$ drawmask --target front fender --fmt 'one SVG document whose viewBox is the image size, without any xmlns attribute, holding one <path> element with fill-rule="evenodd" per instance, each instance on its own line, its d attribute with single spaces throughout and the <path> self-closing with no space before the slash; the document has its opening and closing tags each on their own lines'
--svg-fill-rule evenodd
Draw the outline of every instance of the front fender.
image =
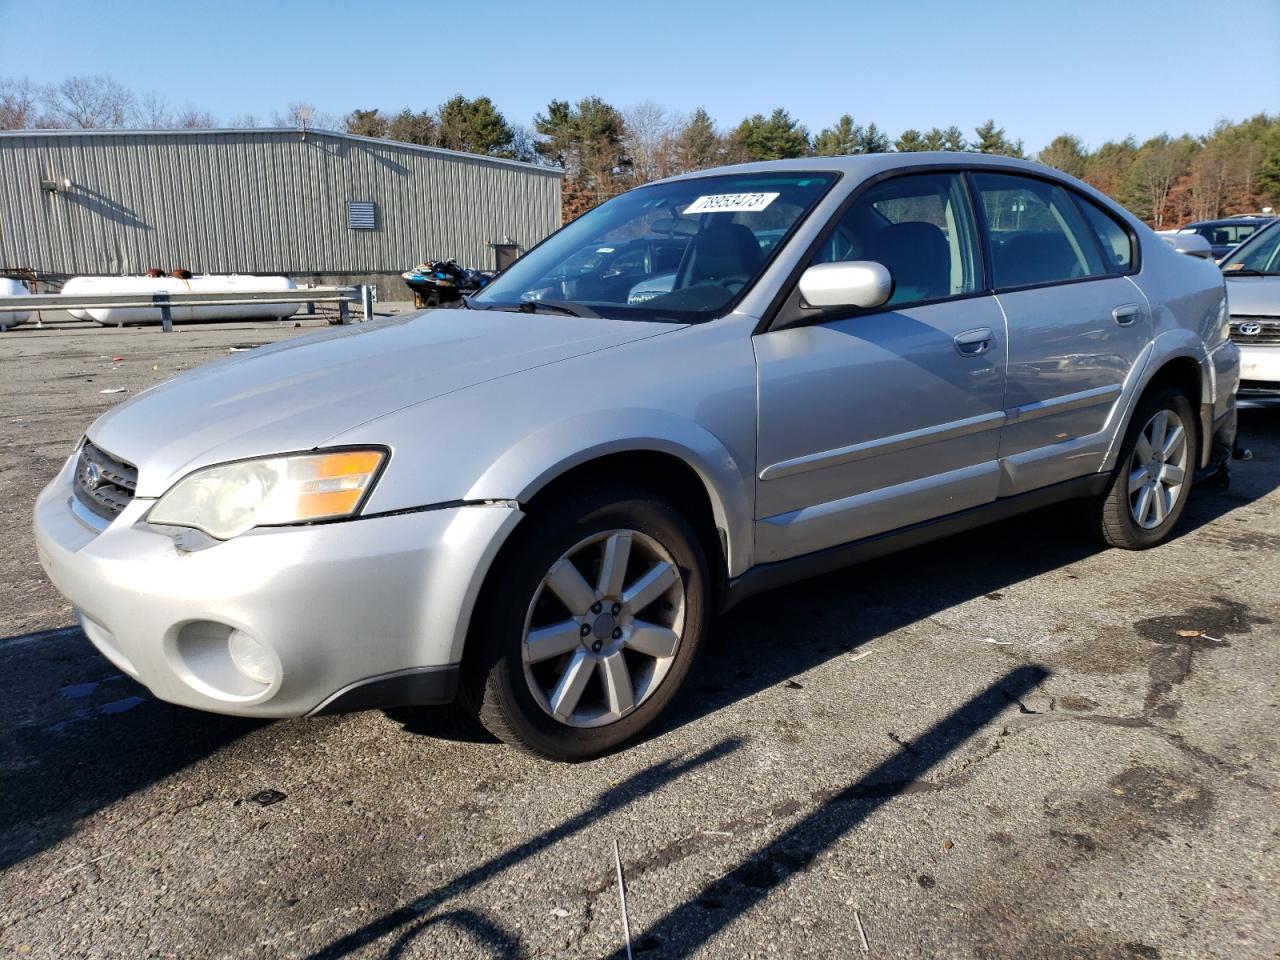
<svg viewBox="0 0 1280 960">
<path fill-rule="evenodd" d="M 563 418 L 521 438 L 486 469 L 466 494 L 466 500 L 510 499 L 525 503 L 551 481 L 578 466 L 611 454 L 648 451 L 671 455 L 683 461 L 698 475 L 707 493 L 717 527 L 724 532 L 729 576 L 737 576 L 750 565 L 752 534 L 752 493 L 750 465 L 740 465 L 724 444 L 707 429 L 672 412 L 658 409 L 635 408 L 587 412 Z"/>
</svg>

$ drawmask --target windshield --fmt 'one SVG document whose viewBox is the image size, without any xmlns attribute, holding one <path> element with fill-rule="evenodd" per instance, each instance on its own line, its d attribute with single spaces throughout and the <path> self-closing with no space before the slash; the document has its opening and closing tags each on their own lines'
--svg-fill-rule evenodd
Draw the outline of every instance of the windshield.
<svg viewBox="0 0 1280 960">
<path fill-rule="evenodd" d="M 1223 260 L 1221 267 L 1225 275 L 1242 272 L 1268 274 L 1280 274 L 1280 220 L 1262 229 Z"/>
<path fill-rule="evenodd" d="M 835 180 L 835 174 L 748 174 L 713 176 L 642 187 L 608 201 L 563 228 L 510 267 L 469 302 L 479 309 L 555 309 L 611 318 L 697 322 L 724 314 L 756 279 L 772 257 Z"/>
</svg>

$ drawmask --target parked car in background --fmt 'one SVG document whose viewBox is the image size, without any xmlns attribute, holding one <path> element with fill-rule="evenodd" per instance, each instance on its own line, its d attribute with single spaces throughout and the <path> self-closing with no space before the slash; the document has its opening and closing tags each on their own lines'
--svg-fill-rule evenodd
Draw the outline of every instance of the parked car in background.
<svg viewBox="0 0 1280 960">
<path fill-rule="evenodd" d="M 1249 399 L 1280 399 L 1280 221 L 1272 221 L 1223 260 L 1221 267 L 1227 284 L 1231 338 L 1239 348 L 1241 364 L 1240 396 Z"/>
<path fill-rule="evenodd" d="M 899 153 L 741 165 L 648 184 L 608 201 L 551 235 L 458 309 L 389 318 L 271 345 L 178 375 L 99 417 L 38 500 L 34 519 L 41 562 L 105 657 L 164 699 L 204 710 L 273 718 L 458 699 L 501 739 L 564 761 L 593 757 L 639 735 L 663 713 L 697 666 L 713 615 L 758 591 L 1038 507 L 1077 500 L 1100 541 L 1130 550 L 1156 546 L 1175 529 L 1197 474 L 1233 447 L 1239 352 L 1228 338 L 1224 279 L 1213 262 L 1180 254 L 1129 213 L 1087 185 L 1037 164 L 983 155 Z M 670 284 L 636 304 L 634 291 L 670 274 Z"/>
<path fill-rule="evenodd" d="M 1196 233 L 1206 238 L 1209 242 L 1215 259 L 1220 260 L 1241 243 L 1249 238 L 1258 230 L 1275 221 L 1275 217 L 1268 215 L 1239 215 L 1226 218 L 1190 223 L 1178 229 L 1178 233 Z"/>
</svg>

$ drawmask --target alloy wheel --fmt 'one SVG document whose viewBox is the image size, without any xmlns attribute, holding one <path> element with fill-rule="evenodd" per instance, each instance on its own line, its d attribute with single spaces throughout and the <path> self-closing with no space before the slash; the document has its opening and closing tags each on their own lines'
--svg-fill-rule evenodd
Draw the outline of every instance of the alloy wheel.
<svg viewBox="0 0 1280 960">
<path fill-rule="evenodd" d="M 1130 510 L 1134 521 L 1143 529 L 1153 529 L 1162 525 L 1174 508 L 1187 477 L 1189 454 L 1186 429 L 1180 416 L 1174 410 L 1162 409 L 1154 414 L 1139 434 L 1131 462 L 1128 485 Z"/>
<path fill-rule="evenodd" d="M 556 720 L 571 727 L 598 727 L 621 720 L 650 698 L 666 678 L 680 645 L 685 619 L 685 582 L 672 556 L 657 540 L 637 530 L 610 530 L 586 538 L 565 552 L 548 570 L 535 593 L 526 616 L 522 645 L 523 670 L 530 690 L 539 706 Z"/>
</svg>

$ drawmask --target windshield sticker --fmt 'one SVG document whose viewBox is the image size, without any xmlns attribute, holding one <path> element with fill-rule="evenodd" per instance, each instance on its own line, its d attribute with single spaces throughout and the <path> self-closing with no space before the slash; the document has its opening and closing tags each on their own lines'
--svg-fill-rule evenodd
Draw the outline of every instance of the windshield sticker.
<svg viewBox="0 0 1280 960">
<path fill-rule="evenodd" d="M 701 196 L 683 211 L 683 215 L 691 215 L 709 213 L 758 212 L 767 208 L 780 194 L 775 191 L 765 193 L 742 193 Z"/>
</svg>

